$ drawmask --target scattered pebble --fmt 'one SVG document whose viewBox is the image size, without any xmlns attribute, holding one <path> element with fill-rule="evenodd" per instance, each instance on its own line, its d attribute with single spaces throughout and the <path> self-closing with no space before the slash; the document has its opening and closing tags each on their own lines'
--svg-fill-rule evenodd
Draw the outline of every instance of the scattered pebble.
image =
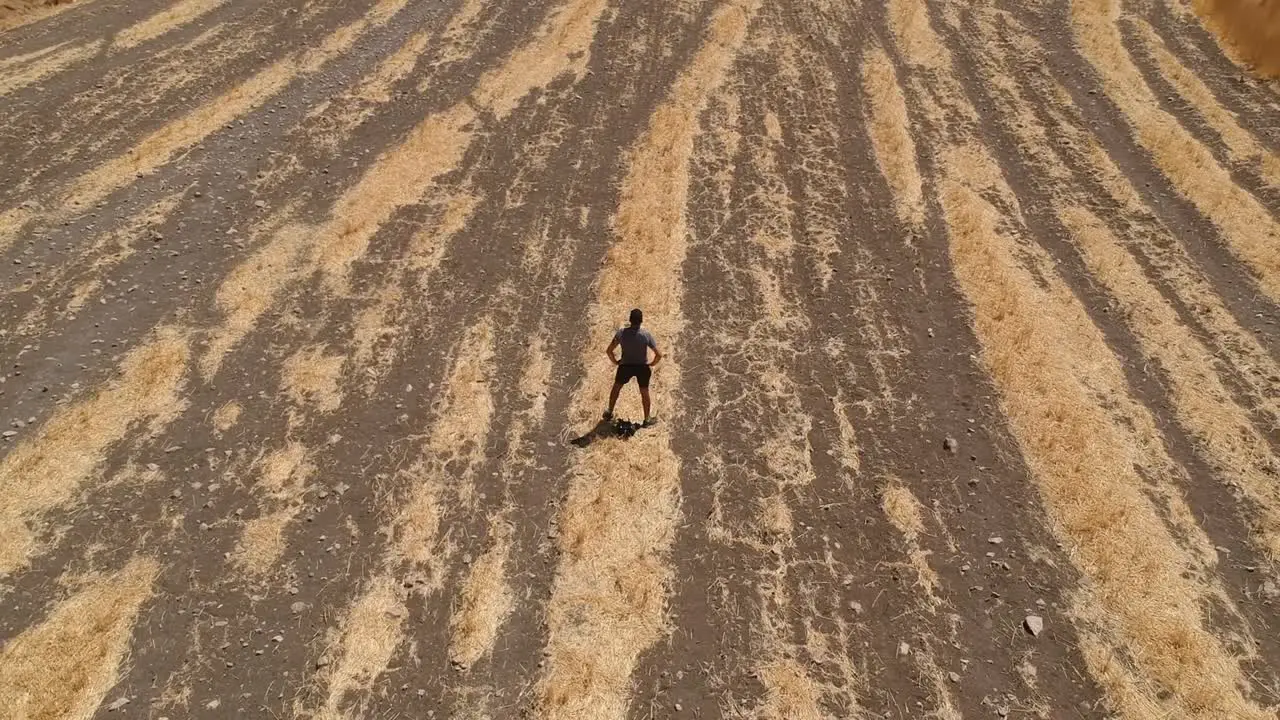
<svg viewBox="0 0 1280 720">
<path fill-rule="evenodd" d="M 1033 615 L 1028 615 L 1024 621 L 1024 628 L 1033 636 L 1037 636 L 1043 631 L 1044 623 L 1043 619 L 1039 616 Z"/>
</svg>

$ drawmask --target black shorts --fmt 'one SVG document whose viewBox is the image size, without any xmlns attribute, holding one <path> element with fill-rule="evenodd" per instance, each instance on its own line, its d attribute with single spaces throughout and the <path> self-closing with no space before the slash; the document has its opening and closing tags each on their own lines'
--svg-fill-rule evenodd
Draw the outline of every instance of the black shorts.
<svg viewBox="0 0 1280 720">
<path fill-rule="evenodd" d="M 651 368 L 646 365 L 618 365 L 615 377 L 615 383 L 619 385 L 626 385 L 632 378 L 636 379 L 640 388 L 648 388 L 650 383 L 651 373 Z"/>
</svg>

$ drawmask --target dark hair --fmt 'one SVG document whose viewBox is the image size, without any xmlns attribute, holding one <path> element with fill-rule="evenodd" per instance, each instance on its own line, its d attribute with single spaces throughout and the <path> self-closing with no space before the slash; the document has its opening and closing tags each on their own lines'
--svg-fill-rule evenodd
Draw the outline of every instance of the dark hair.
<svg viewBox="0 0 1280 720">
<path fill-rule="evenodd" d="M 641 325 L 643 320 L 643 311 L 637 308 L 630 311 L 629 320 L 631 325 L 637 327 Z"/>
</svg>

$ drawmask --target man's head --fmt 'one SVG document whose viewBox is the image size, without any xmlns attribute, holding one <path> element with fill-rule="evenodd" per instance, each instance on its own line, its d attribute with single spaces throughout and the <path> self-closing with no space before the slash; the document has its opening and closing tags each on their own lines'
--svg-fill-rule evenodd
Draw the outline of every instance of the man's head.
<svg viewBox="0 0 1280 720">
<path fill-rule="evenodd" d="M 643 318 L 643 312 L 637 308 L 630 311 L 629 320 L 631 326 L 638 327 L 642 324 Z"/>
</svg>

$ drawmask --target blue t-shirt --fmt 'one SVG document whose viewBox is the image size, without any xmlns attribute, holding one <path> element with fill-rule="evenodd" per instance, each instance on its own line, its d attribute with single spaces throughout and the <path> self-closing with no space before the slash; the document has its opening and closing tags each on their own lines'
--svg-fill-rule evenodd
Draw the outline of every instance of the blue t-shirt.
<svg viewBox="0 0 1280 720">
<path fill-rule="evenodd" d="M 618 330 L 615 335 L 615 339 L 621 347 L 621 364 L 628 365 L 648 365 L 648 360 L 647 348 L 652 348 L 657 352 L 657 345 L 653 337 L 647 330 L 630 326 L 626 326 Z"/>
</svg>

